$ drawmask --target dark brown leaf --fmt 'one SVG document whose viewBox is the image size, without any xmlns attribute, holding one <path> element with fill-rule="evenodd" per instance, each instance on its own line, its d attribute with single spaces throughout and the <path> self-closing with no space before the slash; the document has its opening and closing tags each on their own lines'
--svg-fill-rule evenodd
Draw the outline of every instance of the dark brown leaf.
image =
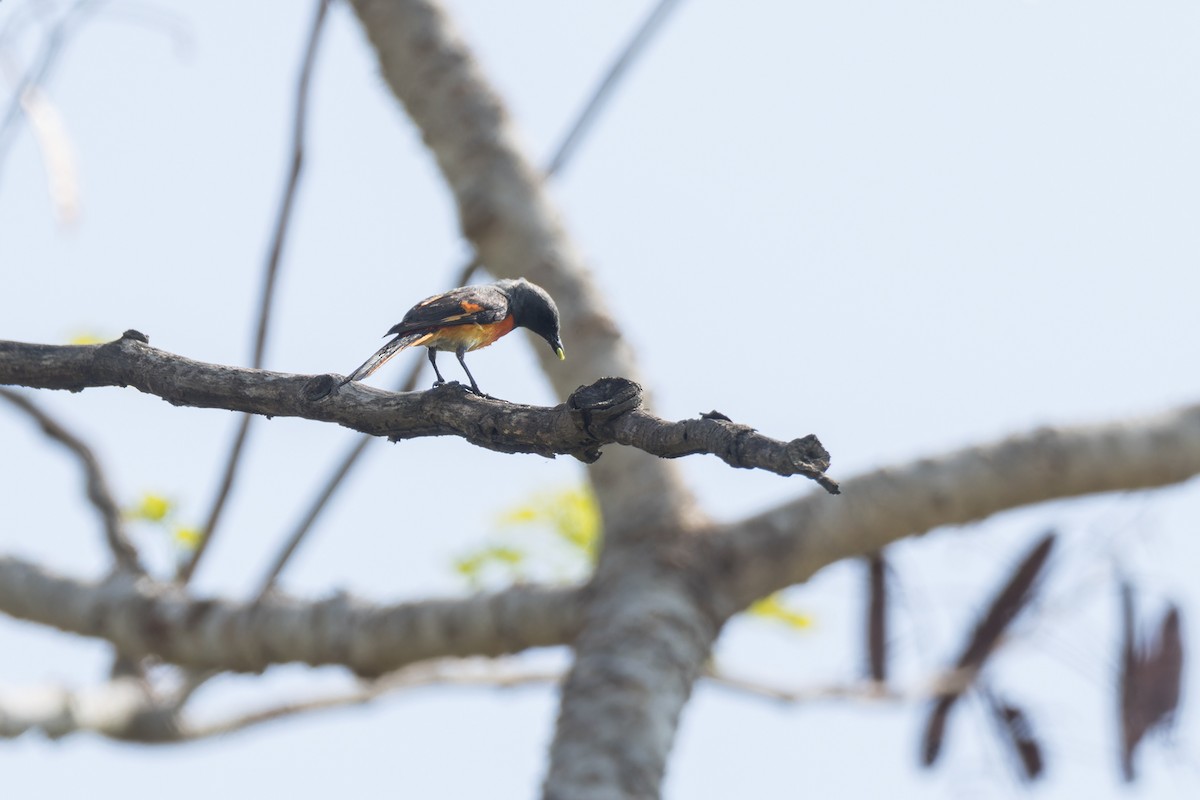
<svg viewBox="0 0 1200 800">
<path fill-rule="evenodd" d="M 988 694 L 988 700 L 993 714 L 1000 727 L 1002 739 L 1008 744 L 1019 766 L 1021 778 L 1027 782 L 1035 780 L 1042 775 L 1045 767 L 1042 749 L 1035 735 L 1028 717 L 1021 708 L 1010 702 Z"/>
<path fill-rule="evenodd" d="M 1134 618 L 1133 588 L 1127 583 L 1122 585 L 1122 626 L 1120 699 L 1121 721 L 1121 768 L 1124 781 L 1131 782 L 1135 779 L 1134 754 L 1145 736 L 1156 729 L 1167 729 L 1172 725 L 1179 703 L 1184 660 L 1179 608 L 1173 604 L 1169 606 L 1158 627 L 1157 636 L 1144 646 L 1139 646 Z"/>
<path fill-rule="evenodd" d="M 886 562 L 882 554 L 878 552 L 868 557 L 868 590 L 867 637 L 868 673 L 871 680 L 882 683 L 887 681 L 887 609 Z"/>
<path fill-rule="evenodd" d="M 956 669 L 959 675 L 977 674 L 1003 633 L 1032 597 L 1036 580 L 1049 556 L 1055 540 L 1055 533 L 1051 531 L 1045 535 L 1019 564 L 979 621 L 956 663 Z M 936 759 L 944 736 L 945 724 L 951 707 L 969 686 L 956 686 L 946 690 L 935 702 L 928 721 L 923 742 L 923 764 L 930 767 Z"/>
</svg>

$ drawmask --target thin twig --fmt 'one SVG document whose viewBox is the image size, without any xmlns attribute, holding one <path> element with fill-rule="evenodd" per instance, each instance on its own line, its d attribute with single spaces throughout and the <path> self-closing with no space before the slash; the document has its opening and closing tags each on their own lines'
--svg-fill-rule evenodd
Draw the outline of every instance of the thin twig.
<svg viewBox="0 0 1200 800">
<path fill-rule="evenodd" d="M 271 591 L 284 568 L 338 489 L 357 463 L 363 452 L 376 437 L 361 433 L 354 444 L 346 453 L 331 473 L 323 488 L 280 550 L 271 566 L 263 577 L 256 597 L 261 598 Z M 422 362 L 414 362 L 413 374 L 418 372 Z"/>
<path fill-rule="evenodd" d="M 260 599 L 271 590 L 285 567 L 337 491 L 354 468 L 362 454 L 377 437 L 363 434 L 347 452 L 332 472 L 324 487 L 285 543 L 263 579 L 257 595 Z M 414 390 L 425 363 L 425 358 L 414 361 L 407 375 L 396 390 L 402 392 L 408 392 Z M 465 284 L 479 266 L 478 260 L 473 260 L 460 268 L 455 286 Z"/>
<path fill-rule="evenodd" d="M 331 0 L 318 0 L 317 6 L 299 76 L 296 92 L 296 104 L 293 121 L 292 164 L 281 201 L 266 269 L 260 302 L 259 317 L 252 363 L 255 368 L 260 368 L 263 364 L 273 298 L 279 265 L 291 218 L 304 161 L 307 113 L 312 75 L 319 41 Z"/>
<path fill-rule="evenodd" d="M 306 713 L 364 704 L 398 691 L 435 686 L 502 688 L 559 684 L 565 676 L 564 672 L 554 669 L 535 669 L 519 665 L 519 658 L 473 659 L 441 660 L 413 665 L 351 691 L 313 699 L 291 702 L 265 709 L 241 714 L 219 722 L 181 726 L 182 739 L 196 739 L 231 733 L 256 725 Z M 879 703 L 909 703 L 928 699 L 947 681 L 957 681 L 952 673 L 926 686 L 913 687 L 902 690 L 871 682 L 837 683 L 799 687 L 776 686 L 710 669 L 703 676 L 705 682 L 719 688 L 751 698 L 792 705 L 816 702 L 849 700 Z"/>
<path fill-rule="evenodd" d="M 561 172 L 574 157 L 580 144 L 634 62 L 643 55 L 654 36 L 663 26 L 671 12 L 679 4 L 679 0 L 660 0 L 619 53 L 591 92 L 582 109 L 556 148 L 545 169 L 545 178 L 549 179 Z M 259 591 L 260 597 L 272 588 L 285 566 L 321 515 L 374 437 L 363 435 L 346 453 L 332 471 L 322 490 L 285 543 L 264 578 Z M 466 285 L 482 264 L 476 256 L 461 267 L 451 286 Z M 412 391 L 425 362 L 421 359 L 412 369 L 397 391 Z"/>
<path fill-rule="evenodd" d="M 510 665 L 515 659 L 477 659 L 441 660 L 413 665 L 348 692 L 289 703 L 241 715 L 219 722 L 186 726 L 182 730 L 183 739 L 197 739 L 234 732 L 259 724 L 310 712 L 365 704 L 387 694 L 402 690 L 434 686 L 509 688 L 532 685 L 552 685 L 561 681 L 563 674 L 560 670 L 539 670 Z"/>
<path fill-rule="evenodd" d="M 297 83 L 293 130 L 291 166 L 281 199 L 270 249 L 264 272 L 257 329 L 254 341 L 252 364 L 254 368 L 262 368 L 278 271 L 290 222 L 304 162 L 305 131 L 311 79 L 319 42 L 330 0 L 318 0 Z M 196 548 L 177 573 L 177 579 L 181 584 L 189 581 L 210 543 L 233 487 L 252 421 L 253 415 L 244 415 L 241 421 L 229 451 L 219 487 Z"/>
<path fill-rule="evenodd" d="M 46 435 L 65 446 L 77 457 L 85 473 L 87 497 L 101 517 L 107 543 L 121 569 L 140 575 L 145 574 L 135 549 L 126 535 L 119 507 L 109 487 L 102 468 L 92 449 L 43 410 L 34 402 L 20 393 L 0 388 L 0 396 L 35 420 Z"/>
<path fill-rule="evenodd" d="M 580 113 L 560 143 L 545 169 L 545 178 L 554 177 L 567 165 L 584 136 L 589 132 L 597 117 L 613 94 L 625 74 L 633 64 L 644 52 L 656 33 L 662 28 L 671 13 L 679 3 L 679 0 L 659 0 L 609 67 L 592 92 Z"/>
<path fill-rule="evenodd" d="M 290 701 L 211 722 L 176 720 L 169 728 L 137 726 L 154 713 L 165 714 L 178 706 L 146 705 L 148 700 L 139 683 L 118 679 L 102 687 L 79 690 L 52 688 L 29 693 L 43 700 L 35 713 L 13 714 L 5 706 L 6 693 L 0 692 L 0 738 L 13 738 L 35 728 L 57 737 L 85 730 L 118 739 L 154 743 L 197 740 L 241 731 L 258 725 L 313 712 L 362 705 L 398 691 L 429 687 L 472 687 L 498 689 L 559 685 L 566 674 L 560 669 L 530 667 L 519 657 L 473 658 L 439 659 L 413 664 L 350 690 L 319 697 Z M 925 700 L 943 690 L 946 684 L 965 685 L 965 679 L 950 672 L 926 685 L 900 689 L 870 682 L 835 683 L 798 687 L 775 686 L 710 668 L 702 676 L 707 684 L 751 698 L 790 705 L 845 700 L 876 703 L 909 703 Z"/>
</svg>

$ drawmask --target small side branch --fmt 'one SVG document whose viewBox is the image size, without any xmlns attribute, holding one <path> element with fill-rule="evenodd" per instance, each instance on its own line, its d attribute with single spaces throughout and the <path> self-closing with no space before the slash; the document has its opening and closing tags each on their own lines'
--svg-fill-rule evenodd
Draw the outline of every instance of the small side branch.
<svg viewBox="0 0 1200 800">
<path fill-rule="evenodd" d="M 29 398 L 10 390 L 0 389 L 0 399 L 4 399 L 36 421 L 46 435 L 66 447 L 78 460 L 84 471 L 87 497 L 100 516 L 108 545 L 120 568 L 139 574 L 144 573 L 136 551 L 126 534 L 119 507 L 109 487 L 108 482 L 98 460 L 90 447 L 51 416 Z"/>
<path fill-rule="evenodd" d="M 316 12 L 308 37 L 297 81 L 293 128 L 292 155 L 273 231 L 270 249 L 264 269 L 252 363 L 256 369 L 263 366 L 278 274 L 304 164 L 306 120 L 312 74 L 330 0 L 318 0 Z M 184 583 L 190 580 L 201 559 L 207 551 L 234 486 L 254 416 L 247 415 L 241 420 L 229 449 L 218 490 L 208 513 L 198 545 L 181 567 L 177 578 Z"/>
</svg>

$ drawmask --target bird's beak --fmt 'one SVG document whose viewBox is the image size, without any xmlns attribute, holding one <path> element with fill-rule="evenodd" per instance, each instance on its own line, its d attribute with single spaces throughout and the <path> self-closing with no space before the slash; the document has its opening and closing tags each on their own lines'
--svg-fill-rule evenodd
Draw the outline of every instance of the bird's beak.
<svg viewBox="0 0 1200 800">
<path fill-rule="evenodd" d="M 565 360 L 565 353 L 562 345 L 560 341 L 554 341 L 551 345 L 555 353 L 560 360 Z"/>
</svg>

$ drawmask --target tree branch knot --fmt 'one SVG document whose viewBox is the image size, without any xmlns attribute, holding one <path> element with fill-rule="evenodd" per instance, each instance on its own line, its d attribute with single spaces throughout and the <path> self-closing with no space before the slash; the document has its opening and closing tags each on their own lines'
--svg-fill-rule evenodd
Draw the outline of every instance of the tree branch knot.
<svg viewBox="0 0 1200 800">
<path fill-rule="evenodd" d="M 589 385 L 578 387 L 569 397 L 566 404 L 575 422 L 583 432 L 599 442 L 605 438 L 594 430 L 592 426 L 602 426 L 622 415 L 640 408 L 643 402 L 641 385 L 631 380 L 618 377 L 604 377 Z M 586 463 L 594 463 L 600 456 L 599 446 L 586 446 L 574 455 Z"/>
</svg>

